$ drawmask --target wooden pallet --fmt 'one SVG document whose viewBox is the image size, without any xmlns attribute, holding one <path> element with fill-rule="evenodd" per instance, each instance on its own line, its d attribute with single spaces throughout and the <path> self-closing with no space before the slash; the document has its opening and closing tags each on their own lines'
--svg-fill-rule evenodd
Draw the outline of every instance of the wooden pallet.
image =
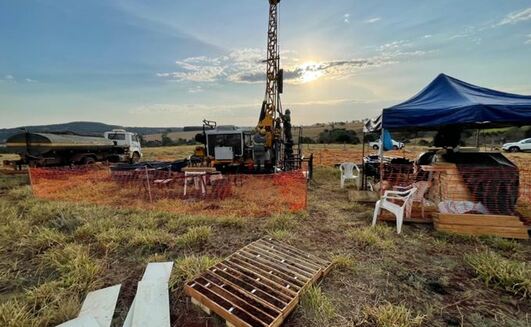
<svg viewBox="0 0 531 327">
<path fill-rule="evenodd" d="M 435 230 L 460 234 L 482 236 L 480 235 L 494 236 L 517 239 L 528 239 L 529 237 L 527 228 L 519 218 L 515 216 L 491 215 L 461 214 L 447 214 L 439 213 L 434 216 L 434 224 Z"/>
<path fill-rule="evenodd" d="M 185 285 L 185 292 L 192 298 L 192 302 L 198 305 L 209 314 L 213 312 L 225 319 L 228 326 L 244 327 L 255 326 L 261 326 L 268 327 L 279 326 L 298 303 L 301 295 L 308 287 L 327 274 L 332 268 L 331 262 L 303 252 L 293 247 L 269 238 L 264 238 L 250 244 L 239 250 L 220 263 L 212 267 Z"/>
</svg>

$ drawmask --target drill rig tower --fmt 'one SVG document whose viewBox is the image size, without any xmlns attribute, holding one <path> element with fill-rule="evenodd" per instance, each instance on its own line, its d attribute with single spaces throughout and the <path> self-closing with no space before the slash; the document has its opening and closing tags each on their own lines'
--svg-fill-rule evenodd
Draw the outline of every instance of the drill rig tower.
<svg viewBox="0 0 531 327">
<path fill-rule="evenodd" d="M 267 153 L 271 163 L 275 166 L 281 165 L 281 159 L 285 164 L 286 158 L 282 158 L 291 153 L 291 148 L 292 144 L 290 123 L 288 123 L 289 132 L 283 129 L 286 119 L 290 120 L 289 113 L 286 118 L 283 112 L 280 98 L 280 94 L 283 93 L 283 71 L 280 67 L 280 52 L 278 42 L 278 6 L 281 0 L 269 0 L 269 14 L 266 68 L 266 89 L 259 120 L 257 127 L 258 136 L 254 140 L 259 141 L 261 135 L 264 139 L 265 150 Z M 290 147 L 288 151 L 284 147 L 287 143 Z"/>
<path fill-rule="evenodd" d="M 204 147 L 196 150 L 195 157 L 210 164 L 219 169 L 236 168 L 240 171 L 272 173 L 281 170 L 289 170 L 294 169 L 293 140 L 291 129 L 290 110 L 283 111 L 280 96 L 283 92 L 283 71 L 280 67 L 280 52 L 278 42 L 278 6 L 281 0 L 269 0 L 269 13 L 266 68 L 266 87 L 265 96 L 262 104 L 258 123 L 254 131 L 240 129 L 233 126 L 218 126 L 214 122 L 204 121 L 203 133 L 196 136 L 197 141 L 203 143 Z"/>
</svg>

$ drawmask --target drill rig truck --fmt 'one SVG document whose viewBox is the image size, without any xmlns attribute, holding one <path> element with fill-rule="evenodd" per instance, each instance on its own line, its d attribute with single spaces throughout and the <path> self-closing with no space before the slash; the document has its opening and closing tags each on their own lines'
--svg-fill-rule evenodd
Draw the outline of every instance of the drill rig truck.
<svg viewBox="0 0 531 327">
<path fill-rule="evenodd" d="M 280 52 L 278 42 L 278 7 L 281 0 L 269 0 L 269 14 L 266 68 L 266 87 L 265 96 L 261 108 L 257 126 L 253 129 L 246 129 L 233 126 L 218 126 L 215 122 L 204 120 L 203 133 L 196 135 L 196 141 L 205 145 L 196 149 L 194 156 L 198 160 L 222 170 L 233 168 L 243 172 L 261 172 L 270 173 L 283 170 L 292 170 L 300 167 L 300 147 L 297 154 L 294 154 L 294 145 L 291 124 L 290 110 L 283 111 L 280 95 L 283 91 L 283 71 L 280 67 Z"/>
</svg>

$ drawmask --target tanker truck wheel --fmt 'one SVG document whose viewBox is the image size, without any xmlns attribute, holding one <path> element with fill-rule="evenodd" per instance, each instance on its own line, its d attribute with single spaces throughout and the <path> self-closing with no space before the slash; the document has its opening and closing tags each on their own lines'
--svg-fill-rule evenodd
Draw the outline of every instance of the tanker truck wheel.
<svg viewBox="0 0 531 327">
<path fill-rule="evenodd" d="M 131 161 L 132 163 L 136 163 L 140 161 L 140 154 L 138 152 L 134 152 L 132 156 Z"/>
<path fill-rule="evenodd" d="M 85 165 L 91 165 L 95 163 L 97 161 L 92 157 L 86 156 L 88 157 L 84 157 L 82 162 L 84 166 Z"/>
</svg>

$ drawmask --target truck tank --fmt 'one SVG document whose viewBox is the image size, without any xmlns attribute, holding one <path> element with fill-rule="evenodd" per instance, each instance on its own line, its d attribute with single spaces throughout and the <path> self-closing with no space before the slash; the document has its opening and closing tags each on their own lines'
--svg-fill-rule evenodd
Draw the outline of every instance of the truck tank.
<svg viewBox="0 0 531 327">
<path fill-rule="evenodd" d="M 89 151 L 109 149 L 115 147 L 114 142 L 102 137 L 92 137 L 64 134 L 38 133 L 19 133 L 9 137 L 6 141 L 6 148 L 16 153 L 29 153 L 35 156 L 41 156 L 56 150 L 73 150 L 80 151 L 85 150 Z"/>
</svg>

